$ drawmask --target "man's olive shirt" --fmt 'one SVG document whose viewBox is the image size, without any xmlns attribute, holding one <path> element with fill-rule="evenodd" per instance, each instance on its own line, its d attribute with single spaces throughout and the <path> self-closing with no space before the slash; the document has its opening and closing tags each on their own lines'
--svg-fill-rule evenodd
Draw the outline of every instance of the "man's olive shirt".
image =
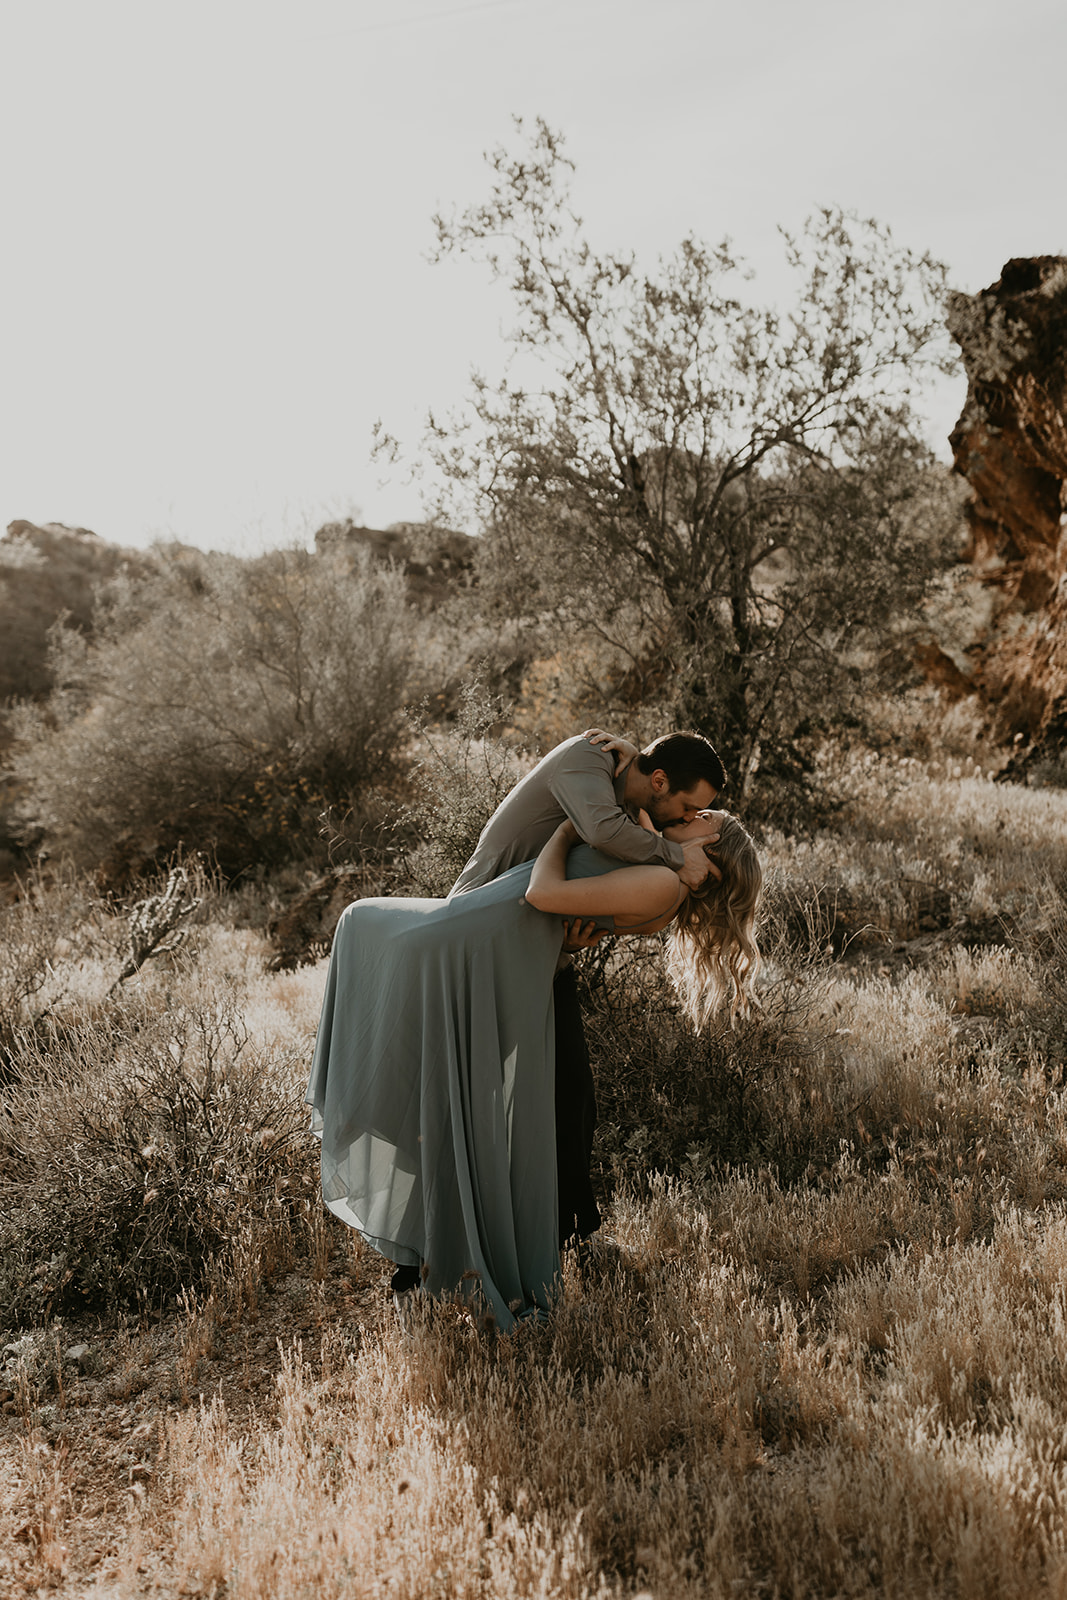
<svg viewBox="0 0 1067 1600">
<path fill-rule="evenodd" d="M 638 808 L 624 801 L 626 772 L 614 777 L 615 756 L 577 735 L 556 746 L 508 794 L 483 829 L 474 852 L 450 893 L 454 896 L 494 880 L 513 866 L 535 858 L 559 825 L 569 817 L 583 841 L 610 856 L 631 864 L 663 864 L 677 871 L 685 864 L 681 846 L 645 829 L 637 819 Z"/>
</svg>

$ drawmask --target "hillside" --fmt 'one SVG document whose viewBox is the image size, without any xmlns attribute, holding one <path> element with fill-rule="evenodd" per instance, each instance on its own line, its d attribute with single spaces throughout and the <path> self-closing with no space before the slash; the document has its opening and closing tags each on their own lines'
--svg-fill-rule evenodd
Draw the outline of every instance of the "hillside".
<svg viewBox="0 0 1067 1600">
<path fill-rule="evenodd" d="M 10 522 L 0 542 L 0 703 L 11 698 L 42 698 L 51 688 L 47 664 L 48 631 L 62 618 L 65 626 L 89 632 L 98 588 L 120 574 L 142 575 L 152 566 L 153 554 L 112 543 L 85 528 L 20 519 Z M 434 605 L 458 584 L 469 582 L 473 569 L 472 541 L 461 535 L 405 523 L 383 531 L 348 522 L 326 524 L 315 535 L 316 550 L 326 559 L 348 561 L 356 550 L 366 549 L 379 561 L 399 566 L 405 573 L 411 598 L 419 604 Z"/>
</svg>

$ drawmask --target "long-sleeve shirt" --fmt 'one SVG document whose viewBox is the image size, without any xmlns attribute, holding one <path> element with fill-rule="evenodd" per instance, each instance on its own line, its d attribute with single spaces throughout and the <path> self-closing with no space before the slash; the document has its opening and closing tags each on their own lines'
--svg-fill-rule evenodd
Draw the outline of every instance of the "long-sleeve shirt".
<svg viewBox="0 0 1067 1600">
<path fill-rule="evenodd" d="M 684 865 L 682 847 L 644 828 L 637 819 L 637 808 L 624 802 L 625 772 L 614 777 L 615 756 L 578 735 L 553 748 L 509 793 L 483 829 L 474 853 L 450 893 L 455 895 L 488 883 L 516 864 L 535 858 L 560 823 L 569 818 L 583 841 L 606 854 L 630 864 L 662 864 L 677 870 Z"/>
</svg>

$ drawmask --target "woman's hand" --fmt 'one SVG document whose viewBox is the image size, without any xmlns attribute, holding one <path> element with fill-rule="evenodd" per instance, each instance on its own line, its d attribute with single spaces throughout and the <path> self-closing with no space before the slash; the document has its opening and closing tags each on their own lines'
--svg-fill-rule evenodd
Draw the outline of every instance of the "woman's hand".
<svg viewBox="0 0 1067 1600">
<path fill-rule="evenodd" d="M 581 842 L 577 829 L 569 819 L 565 819 L 555 831 L 554 838 L 560 841 L 569 848 L 575 844 Z"/>
<path fill-rule="evenodd" d="M 639 754 L 638 747 L 630 742 L 599 729 L 586 729 L 582 736 L 591 743 L 600 747 L 616 756 L 615 776 Z"/>
</svg>

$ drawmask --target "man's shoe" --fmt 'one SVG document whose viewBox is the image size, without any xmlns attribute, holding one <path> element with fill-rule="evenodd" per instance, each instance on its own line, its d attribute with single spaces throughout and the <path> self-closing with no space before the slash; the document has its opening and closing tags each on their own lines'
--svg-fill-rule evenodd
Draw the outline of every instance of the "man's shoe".
<svg viewBox="0 0 1067 1600">
<path fill-rule="evenodd" d="M 419 1291 L 414 1288 L 398 1292 L 394 1292 L 392 1297 L 395 1312 L 401 1332 L 406 1335 L 410 1335 L 413 1331 L 416 1301 Z"/>
<path fill-rule="evenodd" d="M 577 1240 L 573 1247 L 575 1268 L 579 1277 L 584 1280 L 595 1280 L 608 1275 L 622 1264 L 623 1256 L 617 1238 L 600 1230 Z"/>
<path fill-rule="evenodd" d="M 419 1292 L 421 1285 L 421 1272 L 419 1266 L 397 1266 L 391 1278 L 390 1285 L 394 1307 L 401 1330 L 406 1334 L 410 1334 L 412 1328 L 415 1297 Z"/>
</svg>

